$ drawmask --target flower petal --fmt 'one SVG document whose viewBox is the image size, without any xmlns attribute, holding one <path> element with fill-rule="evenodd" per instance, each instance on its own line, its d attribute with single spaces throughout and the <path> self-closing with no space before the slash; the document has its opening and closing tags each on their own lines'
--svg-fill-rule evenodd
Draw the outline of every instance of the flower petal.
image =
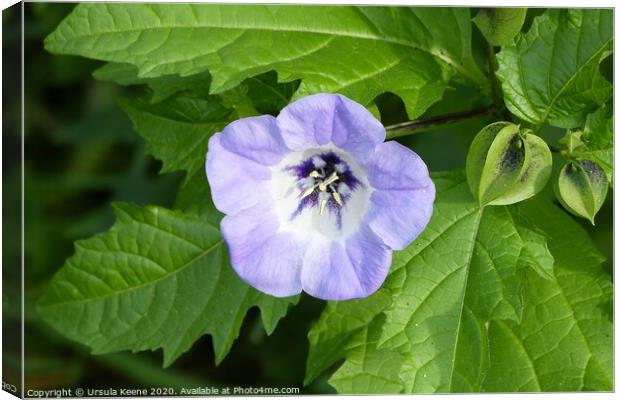
<svg viewBox="0 0 620 400">
<path fill-rule="evenodd" d="M 301 292 L 301 271 L 303 248 L 294 235 L 284 232 L 278 232 L 279 224 L 272 209 L 272 205 L 261 205 L 243 211 L 233 216 L 226 216 L 221 223 L 222 233 L 228 246 L 232 265 L 239 276 L 250 285 L 268 294 L 279 297 L 290 296 Z"/>
<path fill-rule="evenodd" d="M 291 104 L 283 109 L 277 118 L 283 139 L 288 147 L 295 150 L 301 150 L 331 143 L 349 152 L 356 157 L 362 159 L 369 154 L 379 144 L 385 139 L 385 129 L 365 107 L 341 95 L 335 94 L 317 94 L 305 97 Z"/>
<path fill-rule="evenodd" d="M 332 241 L 319 237 L 314 238 L 309 244 L 304 258 L 301 279 L 304 291 L 315 297 L 327 300 L 342 300 L 367 297 L 378 289 L 386 278 L 391 262 L 391 251 L 376 235 L 366 228 L 351 236 L 344 242 Z"/>
<path fill-rule="evenodd" d="M 222 146 L 231 152 L 237 154 L 264 165 L 273 165 L 279 162 L 284 156 L 290 152 L 282 140 L 276 120 L 273 116 L 267 115 L 261 116 L 244 118 L 233 122 L 226 126 L 222 132 L 221 141 Z"/>
<path fill-rule="evenodd" d="M 403 249 L 417 237 L 427 225 L 432 214 L 435 195 L 435 187 L 429 175 L 427 167 L 416 153 L 396 142 L 390 141 L 378 146 L 366 165 L 369 182 L 374 189 L 370 199 L 370 208 L 365 220 L 375 234 L 381 238 L 385 244 L 396 250 Z"/>
<path fill-rule="evenodd" d="M 211 190 L 212 198 L 217 209 L 226 214 L 234 214 L 244 209 L 251 207 L 256 204 L 268 200 L 270 195 L 268 191 L 266 181 L 270 179 L 272 175 L 269 167 L 230 151 L 222 145 L 223 133 L 218 133 L 209 139 L 209 148 L 206 159 L 206 171 Z"/>
</svg>

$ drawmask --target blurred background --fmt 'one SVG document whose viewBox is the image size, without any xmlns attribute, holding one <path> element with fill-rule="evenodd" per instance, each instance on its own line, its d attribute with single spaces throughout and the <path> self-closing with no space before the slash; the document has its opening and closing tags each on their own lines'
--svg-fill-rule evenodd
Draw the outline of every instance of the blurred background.
<svg viewBox="0 0 620 400">
<path fill-rule="evenodd" d="M 53 275 L 73 252 L 73 242 L 105 230 L 114 222 L 110 201 L 125 201 L 171 207 L 183 174 L 158 175 L 161 163 L 145 153 L 145 146 L 118 105 L 118 100 L 131 94 L 134 89 L 94 80 L 90 73 L 104 63 L 76 57 L 51 55 L 43 49 L 43 40 L 73 8 L 75 4 L 25 3 L 25 122 L 24 126 L 25 144 L 25 248 L 25 388 L 44 389 L 71 387 L 96 388 L 118 388 L 212 386 L 283 386 L 300 387 L 303 393 L 334 393 L 326 381 L 333 369 L 304 389 L 302 384 L 308 348 L 307 332 L 322 310 L 324 303 L 305 295 L 280 323 L 272 337 L 265 334 L 257 310 L 251 310 L 230 353 L 220 365 L 215 366 L 210 336 L 205 336 L 169 368 L 162 368 L 162 352 L 125 353 L 91 356 L 86 348 L 65 339 L 41 321 L 35 311 L 35 304 Z M 20 271 L 20 133 L 19 80 L 15 78 L 19 72 L 20 8 L 15 6 L 3 12 L 4 95 L 3 116 L 3 131 L 3 286 L 4 380 L 18 381 L 20 360 L 19 340 L 21 311 L 19 303 Z M 433 128 L 423 134 L 409 136 L 401 141 L 411 145 L 426 161 L 432 172 L 463 167 L 469 143 L 477 131 L 495 119 L 487 114 L 456 124 Z M 429 110 L 429 116 L 484 107 L 488 98 L 455 83 L 444 99 Z M 605 268 L 612 269 L 612 191 L 597 218 L 596 229 L 584 222 L 597 246 L 607 257 Z M 394 95 L 385 94 L 375 100 L 383 123 L 387 125 L 407 120 L 402 101 Z M 480 64 L 484 67 L 485 43 L 474 27 L 474 44 Z M 557 141 L 564 132 L 551 130 L 544 133 L 551 142 Z M 611 78 L 612 64 L 603 64 L 607 76 Z M 529 21 L 543 10 L 528 12 Z"/>
</svg>

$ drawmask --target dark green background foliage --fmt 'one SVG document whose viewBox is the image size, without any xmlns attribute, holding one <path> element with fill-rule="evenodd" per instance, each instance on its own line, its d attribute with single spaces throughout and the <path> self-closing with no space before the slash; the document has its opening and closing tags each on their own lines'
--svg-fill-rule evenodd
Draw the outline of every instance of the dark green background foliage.
<svg viewBox="0 0 620 400">
<path fill-rule="evenodd" d="M 301 386 L 306 393 L 322 393 L 612 390 L 612 350 L 611 332 L 612 189 L 595 218 L 596 226 L 565 211 L 554 197 L 553 184 L 561 167 L 570 159 L 587 159 L 599 163 L 610 183 L 613 176 L 611 94 L 611 10 L 483 10 L 460 8 L 250 6 L 110 4 L 59 5 L 29 2 L 26 6 L 26 166 L 26 248 L 26 388 L 82 387 Z M 426 231 L 410 246 L 396 255 L 384 287 L 365 300 L 325 303 L 303 295 L 278 300 L 248 287 L 232 272 L 218 227 L 221 214 L 213 207 L 203 167 L 208 138 L 234 119 L 267 113 L 275 115 L 290 101 L 315 92 L 340 92 L 367 106 L 387 126 L 422 117 L 422 122 L 388 133 L 423 157 L 438 189 L 434 215 Z M 554 152 L 552 178 L 536 197 L 513 205 L 483 207 L 473 198 L 463 170 L 471 141 L 484 126 L 503 119 L 544 138 Z M 19 173 L 17 157 L 4 157 L 5 199 L 17 202 Z M 5 332 L 19 322 L 15 287 L 4 284 Z M 18 269 L 19 241 L 9 237 L 4 243 L 4 265 Z M 18 212 L 5 213 L 5 229 L 17 229 Z M 18 351 L 5 351 L 4 366 L 17 364 Z M 2 139 L 13 145 L 20 139 L 15 134 Z M 5 23 L 19 16 L 7 12 Z M 5 117 L 16 118 L 5 107 Z"/>
</svg>

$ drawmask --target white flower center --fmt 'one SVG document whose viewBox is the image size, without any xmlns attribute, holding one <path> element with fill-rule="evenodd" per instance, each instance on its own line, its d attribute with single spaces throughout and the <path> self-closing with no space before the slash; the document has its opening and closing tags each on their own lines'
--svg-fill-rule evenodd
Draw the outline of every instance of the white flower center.
<svg viewBox="0 0 620 400">
<path fill-rule="evenodd" d="M 328 145 L 292 153 L 271 169 L 272 175 L 270 186 L 275 209 L 279 219 L 281 231 L 293 232 L 303 237 L 313 233 L 318 233 L 332 240 L 344 240 L 357 231 L 369 205 L 369 200 L 372 190 L 367 180 L 366 173 L 349 155 L 333 146 Z"/>
</svg>

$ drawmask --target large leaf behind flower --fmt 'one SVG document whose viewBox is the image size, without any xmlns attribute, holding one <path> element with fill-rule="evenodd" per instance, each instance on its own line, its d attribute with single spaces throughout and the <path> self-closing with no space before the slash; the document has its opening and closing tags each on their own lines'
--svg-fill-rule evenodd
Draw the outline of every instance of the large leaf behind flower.
<svg viewBox="0 0 620 400">
<path fill-rule="evenodd" d="M 396 93 L 404 99 L 410 118 L 418 117 L 432 104 L 441 98 L 449 77 L 455 73 L 479 86 L 486 83 L 474 61 L 471 52 L 471 26 L 469 9 L 457 8 L 355 7 L 179 4 L 79 4 L 45 41 L 48 51 L 136 65 L 140 77 L 154 77 L 173 74 L 190 75 L 209 70 L 213 78 L 211 89 L 216 94 L 232 88 L 248 77 L 275 69 L 282 80 L 303 79 L 297 95 L 321 92 L 338 92 L 367 105 L 379 94 L 388 91 Z"/>
<path fill-rule="evenodd" d="M 200 96 L 184 89 L 195 88 L 184 79 L 178 78 L 164 86 L 161 80 L 142 82 L 134 80 L 126 84 L 148 83 L 162 101 L 153 102 L 151 96 L 121 103 L 137 130 L 146 141 L 149 152 L 163 162 L 162 172 L 183 170 L 188 174 L 178 194 L 176 206 L 185 212 L 176 212 L 157 207 L 142 208 L 127 204 L 116 204 L 117 222 L 109 231 L 76 244 L 76 251 L 55 276 L 48 291 L 39 304 L 39 312 L 48 323 L 68 337 L 89 346 L 96 354 L 124 350 L 152 350 L 163 347 L 165 365 L 170 364 L 204 334 L 212 334 L 217 363 L 224 358 L 238 335 L 244 316 L 250 307 L 259 306 L 266 332 L 271 333 L 289 305 L 297 302 L 298 296 L 287 298 L 275 298 L 256 291 L 238 278 L 231 266 L 218 227 L 221 216 L 212 203 L 204 168 L 204 161 L 210 136 L 243 113 L 236 107 L 240 102 L 250 102 L 239 90 L 220 96 Z"/>
<path fill-rule="evenodd" d="M 588 112 L 592 112 L 609 98 L 612 92 L 611 84 L 599 72 L 599 63 L 612 51 L 613 29 L 613 10 L 578 9 L 562 10 L 556 9 L 547 11 L 535 19 L 529 31 L 518 35 L 514 44 L 503 47 L 498 56 L 499 69 L 497 73 L 501 81 L 507 107 L 516 116 L 535 125 L 540 126 L 547 122 L 556 126 L 569 128 L 576 127 L 582 124 Z"/>
<path fill-rule="evenodd" d="M 296 302 L 296 298 L 278 299 L 260 293 L 240 280 L 229 264 L 225 247 L 218 229 L 201 218 L 185 215 L 181 212 L 150 206 L 144 208 L 124 203 L 115 205 L 117 220 L 114 226 L 106 232 L 76 243 L 76 252 L 54 277 L 47 292 L 38 303 L 40 313 L 46 321 L 69 338 L 91 347 L 94 354 L 125 350 L 152 350 L 164 348 L 164 365 L 169 364 L 189 348 L 203 334 L 212 334 L 217 363 L 224 358 L 238 334 L 245 314 L 250 307 L 258 306 L 267 332 L 271 333 L 289 305 Z"/>
<path fill-rule="evenodd" d="M 347 359 L 329 381 L 341 392 L 444 392 L 526 390 L 608 390 L 611 386 L 611 324 L 603 309 L 611 287 L 609 279 L 600 268 L 601 258 L 581 228 L 569 217 L 546 199 L 530 201 L 524 206 L 487 207 L 483 212 L 475 206 L 462 175 L 435 176 L 437 198 L 432 220 L 421 236 L 405 250 L 395 255 L 393 269 L 381 292 L 352 304 L 340 303 L 330 304 L 309 335 L 311 345 L 307 376 L 310 381 L 337 359 Z M 346 314 L 340 325 L 326 323 Z M 338 351 L 333 345 L 338 340 Z"/>
</svg>

